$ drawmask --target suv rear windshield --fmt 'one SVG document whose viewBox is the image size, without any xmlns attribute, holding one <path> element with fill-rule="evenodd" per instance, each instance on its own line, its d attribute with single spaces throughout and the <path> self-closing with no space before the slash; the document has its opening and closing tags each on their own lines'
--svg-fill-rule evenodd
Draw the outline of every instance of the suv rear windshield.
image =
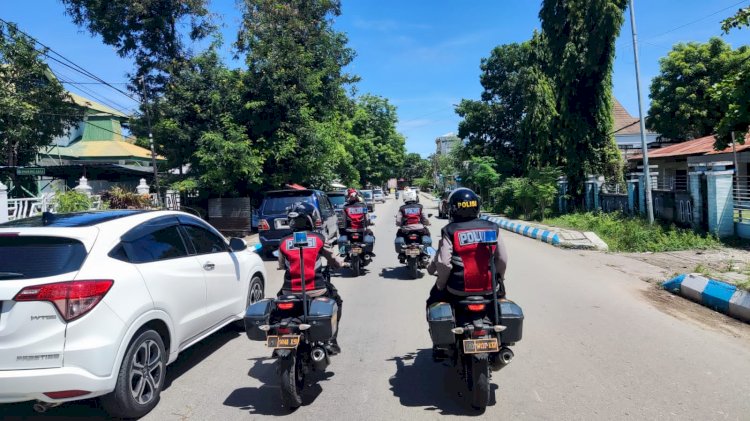
<svg viewBox="0 0 750 421">
<path fill-rule="evenodd" d="M 313 203 L 312 196 L 310 195 L 304 195 L 290 196 L 287 195 L 283 196 L 271 196 L 266 198 L 263 206 L 262 213 L 267 214 L 284 214 L 290 206 L 297 202 L 304 201 L 304 202 Z"/>
<path fill-rule="evenodd" d="M 328 194 L 329 199 L 334 207 L 341 207 L 345 205 L 346 200 L 345 195 L 341 194 Z"/>
<path fill-rule="evenodd" d="M 372 191 L 368 190 L 363 190 L 365 191 L 362 191 L 363 196 L 367 199 L 371 199 L 372 197 Z"/>
<path fill-rule="evenodd" d="M 39 278 L 58 275 L 79 270 L 87 255 L 84 245 L 79 241 L 69 238 L 38 236 L 11 236 L 9 237 L 0 237 L 0 281 L 12 279 L 26 279 Z"/>
</svg>

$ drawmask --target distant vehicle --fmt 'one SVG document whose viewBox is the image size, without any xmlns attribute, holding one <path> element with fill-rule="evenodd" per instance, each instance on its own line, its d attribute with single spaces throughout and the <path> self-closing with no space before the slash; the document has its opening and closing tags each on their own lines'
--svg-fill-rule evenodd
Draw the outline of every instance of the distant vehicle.
<svg viewBox="0 0 750 421">
<path fill-rule="evenodd" d="M 438 206 L 438 217 L 441 218 L 449 218 L 448 199 L 450 192 L 448 191 L 441 193 L 440 200 L 440 202 Z"/>
<path fill-rule="evenodd" d="M 318 218 L 315 222 L 317 230 L 331 242 L 335 242 L 339 236 L 339 224 L 337 215 L 334 208 L 327 195 L 323 191 L 306 189 L 304 190 L 286 190 L 267 192 L 260 209 L 259 234 L 263 254 L 267 256 L 279 247 L 280 239 L 291 234 L 287 219 L 287 209 L 296 202 L 304 201 L 312 204 L 318 211 Z"/>
<path fill-rule="evenodd" d="M 373 191 L 371 190 L 362 190 L 361 193 L 363 197 L 368 208 L 368 211 L 373 212 L 374 210 L 374 198 Z"/>
<path fill-rule="evenodd" d="M 373 200 L 376 202 L 384 203 L 385 201 L 385 197 L 384 193 L 382 189 L 374 189 L 373 192 Z"/>
<path fill-rule="evenodd" d="M 338 223 L 339 229 L 343 229 L 345 226 L 345 216 L 343 212 L 343 208 L 346 203 L 346 190 L 342 191 L 332 191 L 326 193 L 333 207 L 338 219 Z"/>
<path fill-rule="evenodd" d="M 243 240 L 234 238 L 229 241 L 203 220 L 183 212 L 159 211 L 113 210 L 109 211 L 43 215 L 0 224 L 0 403 L 38 401 L 33 407 L 40 412 L 64 402 L 101 396 L 101 403 L 113 418 L 140 418 L 155 407 L 165 383 L 166 367 L 183 351 L 230 323 L 242 319 L 248 305 L 263 299 L 267 276 L 261 257 L 249 250 Z"/>
</svg>

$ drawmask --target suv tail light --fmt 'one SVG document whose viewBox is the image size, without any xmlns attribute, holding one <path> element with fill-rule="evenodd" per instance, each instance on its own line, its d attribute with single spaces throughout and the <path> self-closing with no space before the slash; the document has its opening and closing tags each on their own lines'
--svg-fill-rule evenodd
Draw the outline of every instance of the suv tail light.
<svg viewBox="0 0 750 421">
<path fill-rule="evenodd" d="M 322 226 L 322 220 L 318 219 L 316 219 L 315 223 L 315 227 L 317 228 L 321 228 Z"/>
<path fill-rule="evenodd" d="M 482 311 L 485 309 L 485 304 L 481 303 L 483 304 L 468 304 L 467 307 L 469 311 L 477 312 Z"/>
<path fill-rule="evenodd" d="M 270 226 L 267 220 L 266 219 L 262 219 L 259 221 L 258 230 L 261 231 L 265 231 L 270 230 Z"/>
<path fill-rule="evenodd" d="M 102 299 L 110 289 L 113 284 L 114 280 L 80 280 L 25 287 L 12 299 L 17 302 L 46 301 L 53 303 L 64 320 L 69 322 L 82 316 L 94 308 Z"/>
</svg>

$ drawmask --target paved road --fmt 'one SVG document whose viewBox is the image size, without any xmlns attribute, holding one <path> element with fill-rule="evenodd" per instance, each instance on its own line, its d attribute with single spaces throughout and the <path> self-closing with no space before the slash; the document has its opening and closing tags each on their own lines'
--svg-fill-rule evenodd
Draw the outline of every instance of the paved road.
<svg viewBox="0 0 750 421">
<path fill-rule="evenodd" d="M 516 360 L 493 378 L 494 402 L 480 419 L 750 419 L 750 343 L 745 335 L 733 336 L 714 326 L 702 326 L 687 319 L 674 317 L 651 303 L 649 286 L 608 265 L 606 258 L 559 249 L 506 232 L 504 237 L 511 254 L 507 285 L 510 296 L 523 306 L 526 314 L 524 340 L 515 348 Z M 451 368 L 431 362 L 423 304 L 433 281 L 432 276 L 410 281 L 391 250 L 395 231 L 391 219 L 398 205 L 391 200 L 378 207 L 376 257 L 366 276 L 353 279 L 345 272 L 334 280 L 345 302 L 340 338 L 344 352 L 334 358 L 327 373 L 305 391 L 305 405 L 292 415 L 296 419 L 432 419 L 443 416 L 473 415 L 459 395 L 458 378 Z M 159 405 L 145 420 L 249 420 L 290 415 L 280 405 L 274 364 L 263 344 L 250 342 L 240 332 L 227 328 L 185 353 L 169 368 L 167 385 Z M 92 401 L 55 408 L 46 419 L 75 417 L 79 415 L 104 416 Z M 0 419 L 12 419 L 32 414 L 27 405 L 14 405 L 0 409 Z M 276 292 L 282 276 L 267 262 L 272 278 L 267 288 L 267 295 Z M 434 233 L 446 222 L 434 219 Z"/>
</svg>

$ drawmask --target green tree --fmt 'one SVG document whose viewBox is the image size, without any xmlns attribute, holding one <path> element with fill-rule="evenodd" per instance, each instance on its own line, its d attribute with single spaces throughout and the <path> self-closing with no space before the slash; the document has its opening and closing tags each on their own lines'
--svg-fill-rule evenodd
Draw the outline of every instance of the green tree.
<svg viewBox="0 0 750 421">
<path fill-rule="evenodd" d="M 418 153 L 410 153 L 405 156 L 402 169 L 399 174 L 399 177 L 404 178 L 410 185 L 413 180 L 419 178 L 425 178 L 432 181 L 432 167 L 430 161 L 422 158 Z"/>
<path fill-rule="evenodd" d="M 738 55 L 729 45 L 719 38 L 713 37 L 706 43 L 682 43 L 675 45 L 668 55 L 660 60 L 660 73 L 653 79 L 650 90 L 651 104 L 646 122 L 648 128 L 661 134 L 665 138 L 677 140 L 687 140 L 713 134 L 726 111 L 726 104 L 715 100 L 711 94 L 712 87 L 726 79 L 736 65 Z"/>
<path fill-rule="evenodd" d="M 722 21 L 722 25 L 721 26 L 724 33 L 729 33 L 731 29 L 736 28 L 740 28 L 750 26 L 750 6 L 746 6 L 746 7 L 739 9 L 736 14 Z"/>
<path fill-rule="evenodd" d="M 71 98 L 40 57 L 47 51 L 43 50 L 36 51 L 34 41 L 19 33 L 15 25 L 5 25 L 0 23 L 0 153 L 4 164 L 10 166 L 25 165 L 34 161 L 39 149 L 49 145 L 55 137 L 64 135 L 67 130 L 82 119 L 82 110 L 74 105 Z"/>
<path fill-rule="evenodd" d="M 362 186 L 370 183 L 374 185 L 381 185 L 390 178 L 396 177 L 403 164 L 405 155 L 405 138 L 395 129 L 398 120 L 395 106 L 391 105 L 386 98 L 367 94 L 359 97 L 357 101 L 357 108 L 354 114 L 352 124 L 352 133 L 360 140 L 363 155 L 354 157 L 360 167 L 360 179 Z"/>
<path fill-rule="evenodd" d="M 238 123 L 242 124 L 263 159 L 264 187 L 278 187 L 290 181 L 316 185 L 323 181 L 318 170 L 338 167 L 337 159 L 342 159 L 330 128 L 343 123 L 335 121 L 343 114 L 351 114 L 353 105 L 346 95 L 345 87 L 357 80 L 342 69 L 352 61 L 355 53 L 346 45 L 347 37 L 333 29 L 332 18 L 341 14 L 339 1 L 317 0 L 244 0 L 241 4 L 243 16 L 236 46 L 240 54 L 244 54 L 247 71 L 244 75 L 243 105 L 237 115 Z"/>
<path fill-rule="evenodd" d="M 481 195 L 486 198 L 490 188 L 498 184 L 500 177 L 494 167 L 494 161 L 493 157 L 484 156 L 480 157 L 472 157 L 462 171 L 462 184 L 469 186 Z"/>
<path fill-rule="evenodd" d="M 132 76 L 133 86 L 137 91 L 139 78 L 144 76 L 147 87 L 159 89 L 168 81 L 168 73 L 174 72 L 174 67 L 182 64 L 189 56 L 189 51 L 182 36 L 183 28 L 187 27 L 188 40 L 194 41 L 205 37 L 214 29 L 207 6 L 208 0 L 62 0 L 67 13 L 77 25 L 84 27 L 93 34 L 100 35 L 105 44 L 113 46 L 121 57 L 134 58 L 137 69 Z"/>
<path fill-rule="evenodd" d="M 621 159 L 613 135 L 612 73 L 616 39 L 623 23 L 627 0 L 543 0 L 540 15 L 543 33 L 547 41 L 550 60 L 549 74 L 553 80 L 559 114 L 554 123 L 553 132 L 565 149 L 564 164 L 575 197 L 582 198 L 584 181 L 587 174 L 596 173 L 615 178 L 621 178 Z"/>
<path fill-rule="evenodd" d="M 741 144 L 745 144 L 745 134 L 750 132 L 750 50 L 745 50 L 744 57 L 737 66 L 733 66 L 728 76 L 711 88 L 711 97 L 715 102 L 721 104 L 724 111 L 716 127 L 717 139 L 714 146 L 718 150 L 722 150 L 731 145 L 733 131 L 736 135 L 735 140 Z"/>
</svg>

